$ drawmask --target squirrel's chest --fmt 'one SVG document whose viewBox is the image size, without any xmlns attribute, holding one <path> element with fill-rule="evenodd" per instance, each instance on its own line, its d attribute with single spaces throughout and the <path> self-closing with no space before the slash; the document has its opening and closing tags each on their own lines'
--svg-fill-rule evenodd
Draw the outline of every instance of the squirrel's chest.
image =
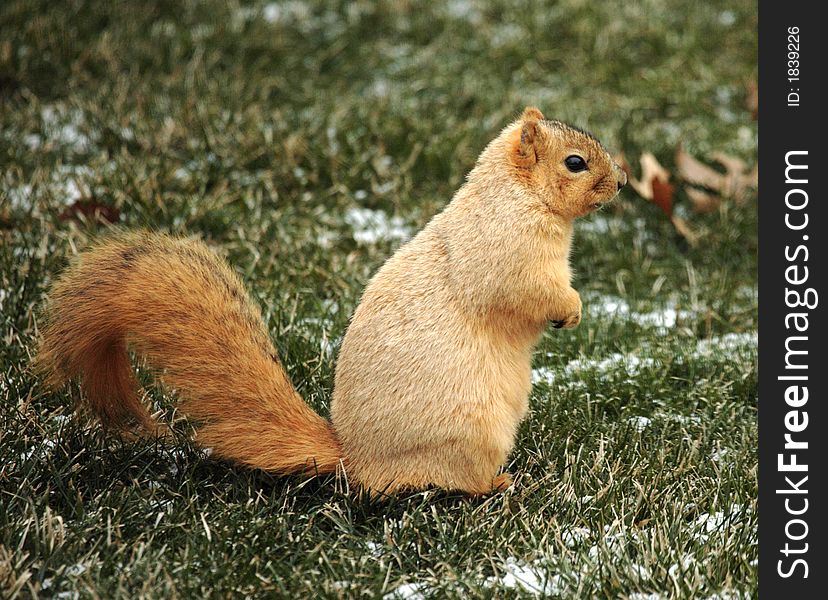
<svg viewBox="0 0 828 600">
<path fill-rule="evenodd" d="M 504 418 L 513 415 L 518 421 L 525 416 L 528 406 L 528 398 L 531 388 L 531 349 L 519 350 L 512 348 L 507 349 L 502 347 L 494 351 L 490 348 L 483 355 L 489 360 L 481 361 L 480 378 L 488 380 L 489 397 L 494 404 L 504 412 Z"/>
<path fill-rule="evenodd" d="M 511 421 L 520 422 L 527 410 L 529 393 L 531 389 L 531 360 L 532 344 L 512 336 L 503 336 L 495 332 L 478 330 L 467 337 L 463 343 L 458 343 L 455 349 L 454 377 L 456 394 L 451 395 L 459 402 L 475 409 L 483 420 L 501 421 L 512 427 Z"/>
</svg>

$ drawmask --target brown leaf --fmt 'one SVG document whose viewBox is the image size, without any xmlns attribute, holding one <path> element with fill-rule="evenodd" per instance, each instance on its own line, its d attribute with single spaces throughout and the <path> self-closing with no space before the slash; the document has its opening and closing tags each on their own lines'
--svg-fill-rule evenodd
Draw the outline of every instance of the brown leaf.
<svg viewBox="0 0 828 600">
<path fill-rule="evenodd" d="M 69 206 L 61 213 L 59 218 L 64 221 L 71 220 L 80 220 L 82 216 L 88 220 L 98 221 L 104 223 L 114 223 L 118 221 L 120 217 L 120 213 L 117 208 L 99 203 L 93 200 L 83 199 L 75 202 Z"/>
<path fill-rule="evenodd" d="M 750 111 L 751 115 L 754 120 L 758 120 L 759 102 L 759 94 L 757 80 L 752 79 L 747 84 L 746 108 Z"/>
<path fill-rule="evenodd" d="M 724 177 L 723 186 L 720 192 L 723 196 L 733 198 L 737 205 L 741 205 L 745 201 L 748 189 L 758 187 L 758 167 L 755 167 L 751 172 L 746 173 L 747 167 L 746 163 L 740 159 L 721 152 L 716 152 L 711 155 L 712 158 L 724 166 L 727 172 Z"/>
<path fill-rule="evenodd" d="M 656 177 L 651 180 L 651 184 L 653 192 L 652 202 L 661 208 L 667 217 L 671 217 L 673 213 L 673 200 L 674 186 L 667 182 Z"/>
<path fill-rule="evenodd" d="M 697 160 L 679 145 L 676 151 L 675 161 L 679 176 L 688 183 L 708 188 L 721 193 L 725 185 L 725 176 Z"/>
<path fill-rule="evenodd" d="M 694 212 L 702 214 L 713 212 L 718 209 L 721 203 L 721 199 L 719 196 L 711 194 L 701 189 L 687 186 L 686 191 L 692 205 Z"/>
<path fill-rule="evenodd" d="M 724 166 L 729 176 L 735 173 L 743 174 L 747 167 L 746 163 L 738 157 L 734 157 L 721 152 L 714 152 L 710 157 Z"/>
<path fill-rule="evenodd" d="M 753 167 L 750 173 L 747 174 L 747 179 L 749 183 L 754 189 L 758 188 L 759 180 L 758 168 L 758 164 Z"/>
<path fill-rule="evenodd" d="M 673 214 L 673 197 L 675 188 L 670 182 L 670 173 L 658 161 L 652 153 L 646 152 L 640 157 L 641 171 L 642 175 L 640 180 L 628 175 L 631 186 L 641 196 L 659 206 L 670 221 L 678 235 L 682 236 L 692 247 L 697 244 L 698 234 L 694 232 L 688 223 L 680 217 Z"/>
<path fill-rule="evenodd" d="M 642 175 L 640 180 L 628 175 L 631 187 L 643 198 L 657 204 L 668 216 L 672 214 L 672 200 L 673 186 L 669 184 L 670 175 L 668 171 L 664 169 L 652 153 L 646 152 L 640 156 L 641 171 Z"/>
<path fill-rule="evenodd" d="M 712 153 L 711 158 L 725 167 L 726 173 L 722 174 L 701 162 L 685 151 L 679 146 L 676 152 L 676 162 L 680 177 L 687 183 L 704 188 L 719 195 L 724 198 L 731 198 L 739 205 L 743 204 L 747 197 L 747 190 L 758 186 L 758 171 L 755 167 L 751 172 L 746 172 L 747 166 L 745 162 L 739 158 L 720 152 Z M 696 193 L 695 198 L 701 197 Z M 691 200 L 695 199 L 691 193 Z"/>
</svg>

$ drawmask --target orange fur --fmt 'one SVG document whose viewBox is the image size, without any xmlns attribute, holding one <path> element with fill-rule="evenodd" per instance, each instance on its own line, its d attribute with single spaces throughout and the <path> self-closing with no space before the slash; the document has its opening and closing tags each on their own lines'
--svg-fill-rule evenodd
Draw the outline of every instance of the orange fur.
<svg viewBox="0 0 828 600">
<path fill-rule="evenodd" d="M 341 457 L 340 445 L 329 423 L 309 408 L 293 389 L 265 329 L 258 309 L 250 302 L 239 278 L 201 243 L 145 233 L 135 233 L 110 237 L 82 255 L 54 286 L 50 295 L 49 319 L 42 336 L 37 365 L 54 387 L 69 378 L 79 376 L 90 408 L 106 426 L 119 429 L 153 431 L 157 427 L 140 400 L 126 352 L 126 343 L 156 369 L 160 380 L 179 394 L 183 412 L 200 422 L 197 438 L 201 445 L 213 448 L 215 454 L 249 466 L 282 473 L 305 471 L 334 472 Z"/>
<path fill-rule="evenodd" d="M 490 143 L 452 202 L 415 237 L 386 262 L 369 283 L 344 338 L 337 364 L 332 409 L 333 428 L 302 401 L 289 382 L 261 320 L 236 275 L 201 243 L 144 233 L 115 235 L 82 255 L 54 286 L 38 360 L 52 386 L 80 376 L 87 402 L 107 427 L 152 430 L 157 427 L 139 399 L 126 352 L 127 345 L 158 369 L 159 378 L 180 395 L 182 410 L 200 423 L 197 440 L 225 458 L 273 472 L 331 472 L 343 461 L 351 479 L 374 494 L 436 486 L 478 494 L 509 487 L 510 475 L 498 472 L 510 452 L 518 425 L 527 411 L 532 351 L 548 320 L 560 327 L 575 327 L 581 319 L 581 300 L 571 284 L 569 261 L 573 221 L 612 199 L 627 178 L 595 138 L 559 122 L 545 120 L 538 109 L 529 108 Z M 570 173 L 563 161 L 573 153 L 585 158 L 590 168 Z"/>
</svg>

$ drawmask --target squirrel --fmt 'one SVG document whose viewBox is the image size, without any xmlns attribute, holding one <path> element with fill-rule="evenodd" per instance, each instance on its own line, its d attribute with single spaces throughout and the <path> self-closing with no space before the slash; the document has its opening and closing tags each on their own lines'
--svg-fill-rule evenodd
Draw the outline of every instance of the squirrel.
<svg viewBox="0 0 828 600">
<path fill-rule="evenodd" d="M 87 405 L 107 429 L 156 433 L 162 430 L 143 403 L 127 349 L 145 358 L 163 385 L 176 391 L 181 411 L 196 422 L 196 443 L 212 448 L 214 456 L 273 473 L 311 475 L 336 472 L 341 464 L 350 482 L 379 495 L 436 487 L 478 496 L 511 486 L 511 475 L 499 472 L 512 448 L 518 425 L 528 410 L 532 351 L 549 321 L 557 328 L 574 328 L 581 320 L 581 299 L 571 283 L 569 260 L 574 221 L 614 199 L 627 177 L 596 138 L 581 129 L 545 117 L 537 108 L 529 107 L 486 147 L 450 203 L 415 236 L 396 251 L 370 280 L 348 326 L 337 358 L 330 422 L 311 409 L 295 391 L 271 341 L 258 307 L 250 300 L 239 277 L 203 243 L 150 232 L 115 233 L 80 254 L 51 288 L 35 365 L 53 389 L 78 377 Z"/>
</svg>

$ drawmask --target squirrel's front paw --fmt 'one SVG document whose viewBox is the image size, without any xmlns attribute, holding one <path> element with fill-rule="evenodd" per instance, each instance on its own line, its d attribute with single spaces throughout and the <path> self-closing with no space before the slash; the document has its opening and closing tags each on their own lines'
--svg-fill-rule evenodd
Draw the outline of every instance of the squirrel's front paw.
<svg viewBox="0 0 828 600">
<path fill-rule="evenodd" d="M 552 319 L 551 322 L 554 328 L 559 328 L 568 329 L 576 327 L 580 323 L 582 306 L 580 296 L 574 289 L 570 289 L 569 307 L 566 312 L 563 311 L 567 316 L 561 319 Z"/>
<path fill-rule="evenodd" d="M 551 321 L 554 328 L 559 329 L 568 329 L 576 327 L 580 322 L 581 317 L 580 313 L 566 318 L 562 320 L 555 320 Z"/>
</svg>

